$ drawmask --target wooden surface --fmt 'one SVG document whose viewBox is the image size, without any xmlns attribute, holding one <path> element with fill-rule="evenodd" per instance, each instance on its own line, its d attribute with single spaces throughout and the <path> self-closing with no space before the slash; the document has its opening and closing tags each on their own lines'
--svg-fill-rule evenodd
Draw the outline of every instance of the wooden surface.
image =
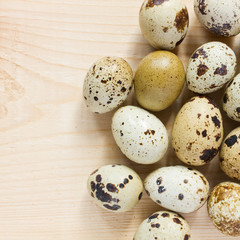
<svg viewBox="0 0 240 240">
<path fill-rule="evenodd" d="M 135 169 L 143 179 L 151 171 L 161 166 L 181 164 L 173 152 L 171 146 L 163 160 L 153 165 L 147 166 L 138 165 L 126 159 L 115 144 L 110 129 L 112 112 L 101 115 L 91 114 L 83 104 L 82 95 L 83 80 L 88 69 L 95 60 L 106 55 L 125 57 L 135 71 L 140 60 L 153 50 L 146 42 L 140 32 L 138 21 L 138 14 L 142 1 L 138 0 L 6 0 L 0 0 L 0 240 L 46 240 L 50 239 L 67 240 L 124 240 L 131 239 L 140 221 L 161 208 L 150 200 L 144 192 L 142 201 L 131 211 L 121 214 L 110 213 L 97 207 L 88 195 L 86 185 L 87 176 L 99 166 L 112 163 L 122 163 Z M 200 26 L 194 14 L 191 0 L 185 0 L 191 18 L 189 31 L 185 40 L 174 52 L 180 57 L 186 67 L 190 55 L 200 45 L 209 41 L 220 40 L 232 47 L 239 59 L 239 36 L 229 39 L 220 39 L 209 33 Z M 191 225 L 192 240 L 230 240 L 214 228 L 209 219 L 205 205 L 199 210 L 190 214 L 183 214 Z M 177 112 L 184 102 L 194 94 L 185 89 L 177 102 L 168 109 L 156 114 L 166 126 L 170 137 L 172 123 Z M 206 175 L 212 187 L 223 180 L 230 180 L 220 171 L 217 157 L 207 166 L 196 168 Z M 223 112 L 224 119 L 225 135 L 238 124 L 226 118 Z M 126 103 L 137 105 L 134 94 L 130 95 Z M 219 103 L 223 90 L 211 96 Z"/>
</svg>

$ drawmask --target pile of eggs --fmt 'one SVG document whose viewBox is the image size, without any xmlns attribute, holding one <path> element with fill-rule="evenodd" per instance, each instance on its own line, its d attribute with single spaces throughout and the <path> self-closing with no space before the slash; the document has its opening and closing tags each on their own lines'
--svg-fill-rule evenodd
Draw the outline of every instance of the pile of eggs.
<svg viewBox="0 0 240 240">
<path fill-rule="evenodd" d="M 183 163 L 193 166 L 201 166 L 207 164 L 220 152 L 220 168 L 230 177 L 240 181 L 240 127 L 236 128 L 223 139 L 223 122 L 221 113 L 216 103 L 210 98 L 204 95 L 217 91 L 228 84 L 222 99 L 223 109 L 229 118 L 240 122 L 240 74 L 236 75 L 237 63 L 236 56 L 232 49 L 222 42 L 208 42 L 197 48 L 190 57 L 186 71 L 181 61 L 176 55 L 169 51 L 179 45 L 187 34 L 189 22 L 188 11 L 182 0 L 145 0 L 139 12 L 139 20 L 141 31 L 148 42 L 155 48 L 160 50 L 151 53 L 141 60 L 134 76 L 131 66 L 123 59 L 119 57 L 105 57 L 100 59 L 93 64 L 86 75 L 83 88 L 83 94 L 86 106 L 90 111 L 101 114 L 114 110 L 125 101 L 134 86 L 136 99 L 141 107 L 133 106 L 120 107 L 113 115 L 111 129 L 116 143 L 124 155 L 130 160 L 140 164 L 149 164 L 156 163 L 164 157 L 170 143 L 177 156 Z M 215 226 L 223 233 L 232 236 L 240 236 L 240 185 L 233 182 L 223 182 L 214 187 L 210 194 L 209 182 L 204 175 L 191 167 L 181 166 L 170 166 L 157 169 L 148 175 L 143 182 L 137 173 L 127 166 L 115 164 L 103 166 L 96 170 L 89 176 L 87 185 L 89 193 L 98 206 L 113 212 L 124 212 L 132 209 L 142 197 L 143 188 L 152 200 L 168 210 L 154 213 L 142 222 L 134 236 L 135 240 L 148 240 L 163 239 L 186 240 L 190 238 L 190 228 L 187 222 L 179 213 L 189 213 L 201 208 L 206 201 L 210 218 Z M 207 29 L 217 35 L 228 37 L 240 34 L 240 0 L 194 0 L 194 10 L 201 24 Z M 164 124 L 154 115 L 148 111 L 160 111 L 170 106 L 179 97 L 185 82 L 189 90 L 197 94 L 186 102 L 179 111 L 174 122 L 170 142 Z"/>
</svg>

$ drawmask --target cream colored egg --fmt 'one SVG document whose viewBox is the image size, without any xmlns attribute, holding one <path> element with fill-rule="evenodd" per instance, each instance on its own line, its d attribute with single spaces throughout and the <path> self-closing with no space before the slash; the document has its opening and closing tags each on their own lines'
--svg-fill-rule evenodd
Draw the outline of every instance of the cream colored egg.
<svg viewBox="0 0 240 240">
<path fill-rule="evenodd" d="M 115 212 L 124 212 L 132 209 L 138 202 L 141 199 L 143 190 L 143 185 L 141 180 L 138 174 L 130 168 L 123 165 L 109 165 L 103 166 L 96 170 L 90 175 L 88 179 L 87 184 L 88 191 L 95 203 L 99 206 L 107 210 Z"/>
<path fill-rule="evenodd" d="M 169 50 L 173 49 L 181 43 L 187 34 L 189 22 L 189 18 L 187 8 L 182 0 L 145 0 L 142 5 L 139 15 L 139 22 L 141 30 L 143 34 L 146 39 L 154 48 L 159 49 L 164 49 Z"/>
<path fill-rule="evenodd" d="M 240 74 L 238 74 L 233 80 L 227 88 L 224 95 L 223 100 L 223 109 L 231 119 L 235 120 L 240 122 Z"/>
<path fill-rule="evenodd" d="M 229 81 L 234 77 L 236 71 L 237 63 L 236 56 L 232 49 L 225 44 L 221 42 L 211 42 L 204 44 L 197 49 L 195 51 L 190 58 L 187 68 L 186 75 L 186 80 L 188 88 L 192 91 L 197 93 L 204 94 L 214 92 L 221 88 Z"/>
<path fill-rule="evenodd" d="M 168 136 L 167 131 L 165 127 L 161 121 L 155 116 L 147 111 L 135 106 L 126 106 L 117 110 L 114 115 L 112 119 L 112 132 L 115 140 L 121 151 L 131 160 L 138 163 L 145 164 L 151 164 L 156 162 L 162 159 L 167 150 L 168 144 Z"/>
<path fill-rule="evenodd" d="M 201 96 L 197 96 L 192 98 L 186 103 L 183 106 L 178 113 L 174 122 L 172 132 L 172 145 L 177 156 L 181 161 L 190 165 L 196 166 L 200 166 L 205 164 L 212 160 L 216 155 L 220 147 L 223 137 L 223 126 L 221 113 L 218 107 L 212 99 L 207 97 Z"/>
<path fill-rule="evenodd" d="M 185 219 L 180 215 L 176 213 L 168 211 L 159 211 L 154 213 L 142 222 L 138 228 L 133 239 L 134 240 L 189 240 L 190 238 L 190 229 L 189 225 Z"/>
<path fill-rule="evenodd" d="M 234 178 L 240 180 L 240 127 L 238 127 L 230 132 L 226 137 L 223 142 L 220 152 L 220 165 L 222 169 L 229 177 Z"/>
<path fill-rule="evenodd" d="M 232 236 L 240 236 L 240 198 L 240 185 L 236 183 L 230 182 L 223 182 L 214 187 L 210 195 L 208 202 L 208 212 L 212 222 L 222 233 Z"/>
<path fill-rule="evenodd" d="M 144 187 L 146 191 L 152 200 L 157 203 L 161 206 L 167 209 L 178 212 L 185 213 L 189 213 L 194 211 L 198 209 L 203 206 L 206 201 L 208 197 L 209 189 L 209 184 L 206 178 L 199 171 L 189 168 L 182 166 L 170 166 L 168 167 L 163 167 L 156 170 L 149 174 L 144 181 Z"/>
<path fill-rule="evenodd" d="M 83 93 L 85 104 L 90 111 L 97 113 L 105 113 L 110 111 L 114 109 L 125 101 L 127 97 L 131 90 L 133 83 L 133 73 L 131 68 L 129 64 L 123 59 L 119 57 L 103 57 L 95 62 L 88 71 L 84 81 L 83 89 Z"/>
<path fill-rule="evenodd" d="M 223 36 L 227 37 L 234 36 L 240 33 L 240 0 L 194 0 L 194 9 L 197 17 L 200 22 L 203 26 L 214 34 Z"/>
</svg>

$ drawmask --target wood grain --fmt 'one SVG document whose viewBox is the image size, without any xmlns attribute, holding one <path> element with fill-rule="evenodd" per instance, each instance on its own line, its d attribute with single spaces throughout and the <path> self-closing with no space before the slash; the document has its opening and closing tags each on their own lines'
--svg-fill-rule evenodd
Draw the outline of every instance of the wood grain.
<svg viewBox="0 0 240 240">
<path fill-rule="evenodd" d="M 92 114 L 85 107 L 82 100 L 82 85 L 87 70 L 96 59 L 108 55 L 124 57 L 135 71 L 140 60 L 153 50 L 142 37 L 138 24 L 138 14 L 142 1 L 138 0 L 35 0 L 0 0 L 0 240 L 54 240 L 74 240 L 85 239 L 89 240 L 132 239 L 136 228 L 142 220 L 160 208 L 144 194 L 142 201 L 131 211 L 123 214 L 115 214 L 104 211 L 95 205 L 87 194 L 86 181 L 89 174 L 96 168 L 102 165 L 112 163 L 122 163 L 135 169 L 143 179 L 151 171 L 161 166 L 180 164 L 170 146 L 164 159 L 158 163 L 148 166 L 138 165 L 126 159 L 115 144 L 110 129 L 111 119 L 113 112 L 101 115 Z M 190 55 L 197 47 L 206 42 L 216 40 L 223 41 L 233 48 L 239 59 L 239 36 L 230 39 L 218 38 L 204 30 L 198 22 L 194 14 L 191 0 L 185 0 L 191 19 L 188 35 L 181 45 L 174 51 L 186 66 Z M 194 213 L 184 215 L 191 225 L 193 240 L 203 239 L 210 240 L 230 240 L 214 228 L 207 216 L 206 205 Z M 155 114 L 166 124 L 170 136 L 172 124 L 177 112 L 182 105 L 192 95 L 186 88 L 179 99 L 169 109 Z M 221 171 L 216 157 L 209 165 L 197 168 L 210 180 L 211 187 L 224 180 L 229 180 Z M 224 116 L 225 135 L 238 124 Z M 133 92 L 125 104 L 137 104 Z M 211 95 L 219 104 L 222 91 Z"/>
</svg>

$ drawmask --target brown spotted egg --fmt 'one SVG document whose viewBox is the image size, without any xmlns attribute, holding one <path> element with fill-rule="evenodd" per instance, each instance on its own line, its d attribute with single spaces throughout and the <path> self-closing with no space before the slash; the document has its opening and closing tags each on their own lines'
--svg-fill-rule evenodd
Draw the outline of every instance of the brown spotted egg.
<svg viewBox="0 0 240 240">
<path fill-rule="evenodd" d="M 163 167 L 156 170 L 149 174 L 144 181 L 144 187 L 147 193 L 154 202 L 167 209 L 178 212 L 185 213 L 189 213 L 194 211 L 198 209 L 203 206 L 206 201 L 208 197 L 209 189 L 209 184 L 206 178 L 199 171 L 189 168 L 182 166 L 169 166 L 167 167 Z"/>
<path fill-rule="evenodd" d="M 180 215 L 176 213 L 168 211 L 159 211 L 154 213 L 142 222 L 138 228 L 133 239 L 134 240 L 189 240 L 190 238 L 190 229 L 189 225 L 185 219 Z"/>
<path fill-rule="evenodd" d="M 237 63 L 236 56 L 232 49 L 225 44 L 220 42 L 209 42 L 199 47 L 192 55 L 188 63 L 186 74 L 186 82 L 189 89 L 194 92 L 202 94 L 210 93 L 218 90 L 234 77 L 236 71 Z"/>
<path fill-rule="evenodd" d="M 224 95 L 223 100 L 223 109 L 230 118 L 236 121 L 240 122 L 240 74 L 238 74 L 233 80 L 227 88 Z"/>
<path fill-rule="evenodd" d="M 221 113 L 218 107 L 214 101 L 210 98 L 203 96 L 195 96 L 185 103 L 178 113 L 174 122 L 172 132 L 172 145 L 175 152 L 178 158 L 185 163 L 195 166 L 200 166 L 205 164 L 212 160 L 217 154 L 221 144 L 223 137 L 223 125 Z"/>
<path fill-rule="evenodd" d="M 139 15 L 139 22 L 141 30 L 143 34 L 146 39 L 154 48 L 159 49 L 164 49 L 169 50 L 173 49 L 182 42 L 185 37 L 187 33 L 189 22 L 189 18 L 187 9 L 185 5 L 182 0 L 145 0 L 142 5 Z"/>
<path fill-rule="evenodd" d="M 240 185 L 236 183 L 230 182 L 223 182 L 215 186 L 213 189 L 208 200 L 208 212 L 211 220 L 218 230 L 219 229 L 223 233 L 232 236 L 240 236 Z"/>
<path fill-rule="evenodd" d="M 238 127 L 230 132 L 225 138 L 221 147 L 220 154 L 220 164 L 221 168 L 229 177 L 234 178 L 240 180 L 240 127 Z"/>
<path fill-rule="evenodd" d="M 110 111 L 114 109 L 125 101 L 127 97 L 131 90 L 133 83 L 133 73 L 131 68 L 129 64 L 123 59 L 119 57 L 103 57 L 95 62 L 88 71 L 84 81 L 83 89 L 83 93 L 85 104 L 90 111 L 97 113 L 105 113 Z"/>
<path fill-rule="evenodd" d="M 131 160 L 138 163 L 145 164 L 151 164 L 156 162 L 162 159 L 167 150 L 168 144 L 168 136 L 167 131 L 165 127 L 161 121 L 155 116 L 147 111 L 135 106 L 126 106 L 117 110 L 114 115 L 112 119 L 112 132 L 115 140 L 121 151 Z"/>
<path fill-rule="evenodd" d="M 123 165 L 117 165 L 109 165 L 103 166 L 96 170 L 90 175 L 88 179 L 87 184 L 88 191 L 95 203 L 99 206 L 107 210 L 115 212 L 124 212 L 129 210 L 133 208 L 138 202 L 141 199 L 143 190 L 143 185 L 141 180 L 139 176 L 135 171 L 130 168 Z"/>
<path fill-rule="evenodd" d="M 223 36 L 227 37 L 234 36 L 240 33 L 240 0 L 194 0 L 194 9 L 197 17 L 200 22 L 203 26 L 214 34 Z"/>
</svg>

